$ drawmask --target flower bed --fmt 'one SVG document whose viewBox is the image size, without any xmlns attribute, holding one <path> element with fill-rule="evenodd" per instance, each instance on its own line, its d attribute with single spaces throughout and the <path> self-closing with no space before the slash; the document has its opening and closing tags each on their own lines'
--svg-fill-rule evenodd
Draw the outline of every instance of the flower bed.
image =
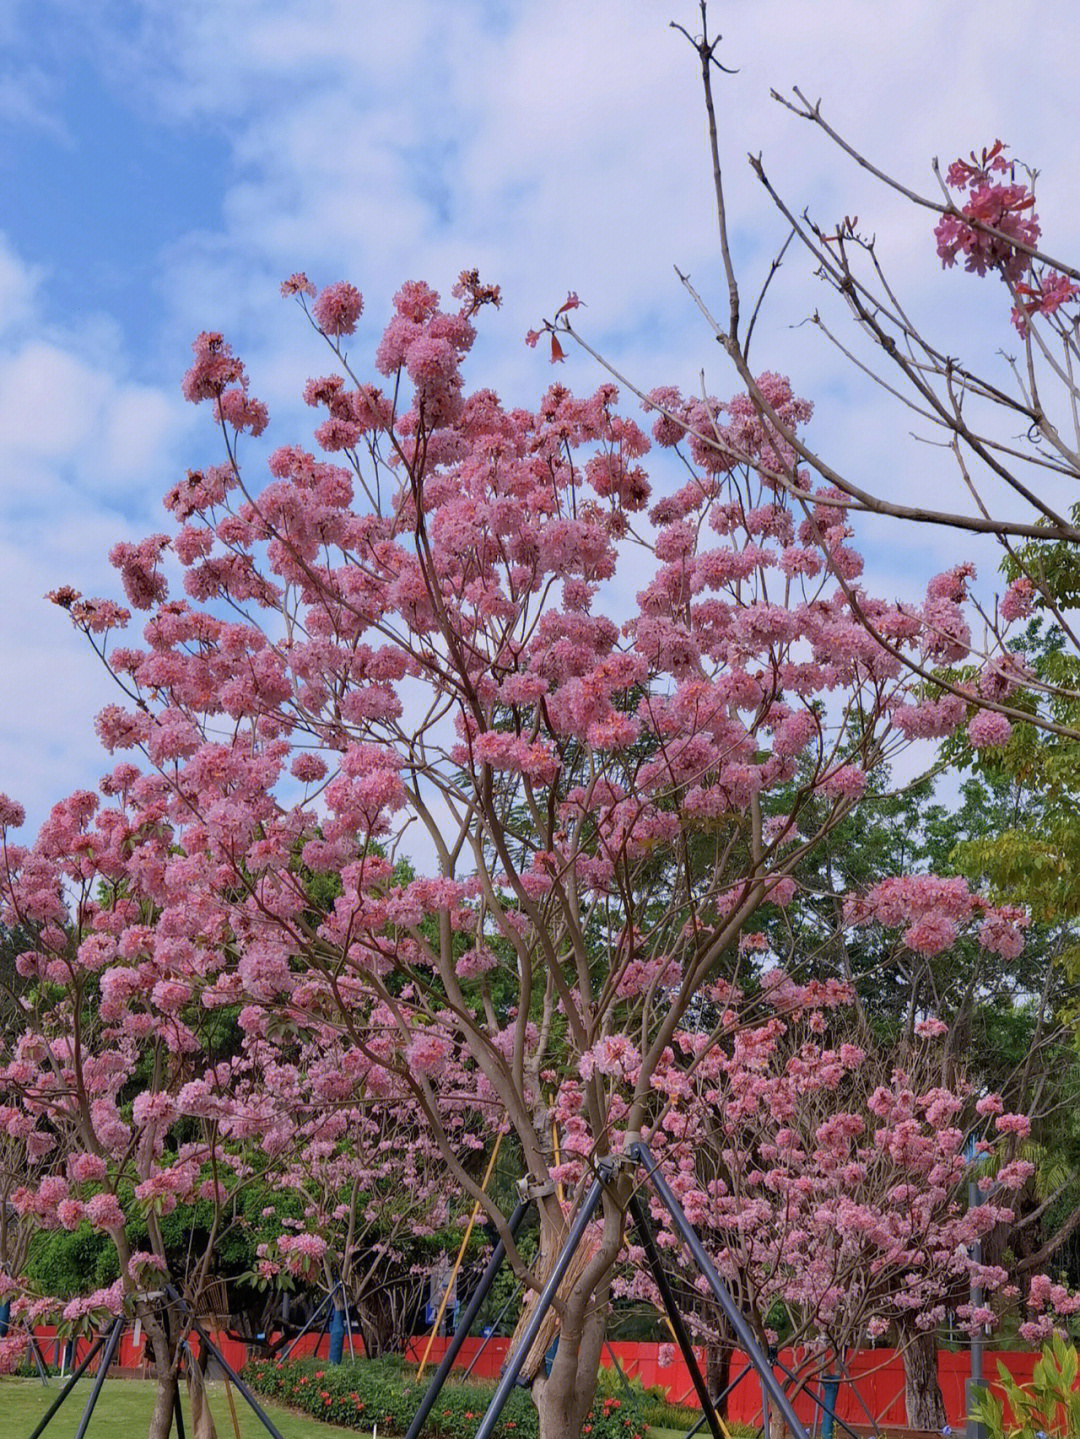
<svg viewBox="0 0 1080 1439">
<path fill-rule="evenodd" d="M 243 1378 L 261 1395 L 330 1423 L 370 1431 L 375 1424 L 388 1435 L 404 1435 L 428 1386 L 415 1380 L 415 1371 L 399 1359 L 360 1360 L 335 1366 L 308 1359 L 278 1364 L 270 1360 L 254 1360 L 243 1369 Z M 438 1439 L 472 1439 L 494 1390 L 493 1384 L 447 1381 L 425 1426 L 425 1434 Z M 599 1393 L 581 1431 L 591 1439 L 644 1439 L 646 1428 L 639 1400 Z M 497 1439 L 538 1439 L 537 1414 L 526 1391 L 514 1389 L 494 1433 Z"/>
</svg>

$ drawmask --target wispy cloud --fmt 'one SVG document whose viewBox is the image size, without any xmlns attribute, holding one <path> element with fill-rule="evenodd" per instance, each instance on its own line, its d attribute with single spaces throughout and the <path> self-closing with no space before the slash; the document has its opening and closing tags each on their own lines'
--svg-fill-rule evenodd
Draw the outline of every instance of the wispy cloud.
<svg viewBox="0 0 1080 1439">
<path fill-rule="evenodd" d="M 194 462 L 211 439 L 176 398 L 190 336 L 206 326 L 228 330 L 289 439 L 304 437 L 312 418 L 295 399 L 305 376 L 326 363 L 276 289 L 282 275 L 302 267 L 320 282 L 347 276 L 369 297 L 360 346 L 372 343 L 399 282 L 420 275 L 445 288 L 465 263 L 504 285 L 505 309 L 486 319 L 470 373 L 517 404 L 535 397 L 551 377 L 540 356 L 522 345 L 524 332 L 574 287 L 588 303 L 583 324 L 619 367 L 647 387 L 666 380 L 728 393 L 734 381 L 671 267 L 689 268 L 710 303 L 723 298 L 695 56 L 667 19 L 698 23 L 690 0 L 506 0 L 406 0 L 392 9 L 348 0 L 127 1 L 102 7 L 79 0 L 38 0 L 0 14 L 3 66 L 16 80 L 0 106 L 9 151 L 2 163 L 18 219 L 19 196 L 76 157 L 95 167 L 76 211 L 0 245 L 0 466 L 4 475 L 4 613 L 0 660 L 13 685 L 0 752 L 5 771 L 42 735 L 54 760 L 26 771 L 36 811 L 96 761 L 89 720 L 104 684 L 37 596 L 61 577 L 95 590 L 110 582 L 103 556 L 116 532 L 159 526 L 158 498 L 185 461 Z M 929 162 L 1000 136 L 1044 172 L 1039 206 L 1061 250 L 1080 238 L 1072 185 L 1080 163 L 1073 76 L 1080 17 L 1064 0 L 1041 7 L 1037 45 L 1028 13 L 1008 0 L 959 9 L 928 0 L 890 6 L 859 0 L 732 0 L 712 7 L 724 31 L 723 59 L 739 71 L 719 86 L 721 142 L 739 263 L 750 283 L 759 282 L 785 231 L 744 162 L 757 151 L 797 210 L 809 203 L 823 221 L 858 213 L 917 315 L 944 337 L 959 336 L 990 364 L 1003 330 L 983 288 L 938 269 L 925 219 L 914 214 L 768 97 L 798 83 L 883 166 L 929 188 Z M 792 252 L 776 281 L 757 342 L 759 366 L 785 370 L 818 402 L 817 445 L 874 489 L 953 485 L 947 459 L 909 440 L 909 422 L 799 321 L 824 299 L 804 258 Z M 930 562 L 956 559 L 954 538 L 868 526 L 871 585 L 911 597 Z M 600 378 L 591 360 L 573 355 L 558 377 L 584 389 Z M 53 675 L 64 674 L 65 709 L 59 719 Z"/>
</svg>

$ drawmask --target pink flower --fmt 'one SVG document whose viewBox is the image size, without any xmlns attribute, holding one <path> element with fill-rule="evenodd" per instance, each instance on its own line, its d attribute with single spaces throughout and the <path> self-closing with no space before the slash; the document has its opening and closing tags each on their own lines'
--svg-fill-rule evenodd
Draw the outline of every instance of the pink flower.
<svg viewBox="0 0 1080 1439">
<path fill-rule="evenodd" d="M 449 1061 L 453 1049 L 449 1040 L 427 1029 L 422 1029 L 417 1032 L 408 1043 L 405 1052 L 406 1059 L 411 1069 L 416 1073 L 430 1077 L 436 1076 L 444 1071 Z"/>
<path fill-rule="evenodd" d="M 358 290 L 348 282 L 340 281 L 323 288 L 311 308 L 312 316 L 319 328 L 329 335 L 345 335 L 352 334 L 363 308 L 363 299 Z"/>
<path fill-rule="evenodd" d="M 931 911 L 920 918 L 905 932 L 903 939 L 906 947 L 929 956 L 938 954 L 951 947 L 956 940 L 957 932 L 955 923 L 946 915 L 939 911 Z"/>
<path fill-rule="evenodd" d="M 853 765 L 844 765 L 835 770 L 826 777 L 822 787 L 826 795 L 831 798 L 857 798 L 865 792 L 867 785 L 867 775 L 860 767 Z"/>
<path fill-rule="evenodd" d="M 281 283 L 281 294 L 285 297 L 298 294 L 302 294 L 314 297 L 316 292 L 314 286 L 303 272 L 296 272 Z"/>
<path fill-rule="evenodd" d="M 928 1017 L 917 1022 L 914 1027 L 915 1033 L 918 1037 L 931 1038 L 941 1037 L 948 1033 L 948 1025 L 940 1019 L 933 1017 Z"/>
<path fill-rule="evenodd" d="M 84 1206 L 80 1201 L 70 1198 L 66 1198 L 60 1202 L 57 1208 L 57 1216 L 65 1229 L 71 1231 L 75 1230 L 83 1220 L 85 1211 Z"/>
<path fill-rule="evenodd" d="M 68 1161 L 68 1176 L 73 1183 L 100 1182 L 105 1179 L 108 1171 L 105 1159 L 98 1155 L 86 1152 L 72 1154 Z"/>
<path fill-rule="evenodd" d="M 86 1204 L 85 1209 L 86 1218 L 97 1228 L 105 1230 L 122 1230 L 124 1226 L 124 1216 L 116 1195 L 108 1192 L 102 1192 L 94 1195 Z"/>
<path fill-rule="evenodd" d="M 1011 736 L 1012 728 L 1010 721 L 1003 715 L 995 711 L 980 709 L 970 721 L 967 727 L 968 738 L 973 748 L 996 747 L 1006 744 Z"/>
<path fill-rule="evenodd" d="M 1028 617 L 1032 611 L 1035 592 L 1033 582 L 1024 575 L 1010 583 L 999 604 L 999 615 L 1006 622 Z"/>
<path fill-rule="evenodd" d="M 1031 1121 L 1027 1116 L 1016 1114 L 1001 1114 L 996 1118 L 995 1125 L 996 1131 L 1000 1134 L 1009 1134 L 1021 1138 L 1029 1137 L 1031 1129 Z"/>
<path fill-rule="evenodd" d="M 25 822 L 25 810 L 21 805 L 11 799 L 5 794 L 0 794 L 0 828 L 19 829 Z"/>
</svg>

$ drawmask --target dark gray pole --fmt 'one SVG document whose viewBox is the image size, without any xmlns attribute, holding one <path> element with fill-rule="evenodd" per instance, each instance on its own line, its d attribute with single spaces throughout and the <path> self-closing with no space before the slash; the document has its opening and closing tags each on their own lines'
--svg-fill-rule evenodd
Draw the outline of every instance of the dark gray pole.
<svg viewBox="0 0 1080 1439">
<path fill-rule="evenodd" d="M 186 1439 L 184 1422 L 182 1413 L 180 1391 L 179 1373 L 177 1374 L 174 1392 L 173 1414 L 178 1439 Z M 189 1364 L 193 1360 L 189 1352 Z"/>
<path fill-rule="evenodd" d="M 825 1381 L 822 1381 L 822 1394 L 816 1394 L 807 1387 L 804 1391 L 809 1399 L 830 1419 L 854 1439 L 860 1438 L 851 1427 L 837 1417 L 835 1410 L 838 1403 L 838 1393 L 839 1383 L 843 1381 L 844 1376 L 842 1372 L 833 1380 L 827 1381 L 831 1384 L 835 1383 L 837 1391 L 830 1402 L 825 1387 Z M 776 1366 L 795 1383 L 799 1382 L 798 1375 L 777 1359 Z M 822 1439 L 826 1439 L 823 1422 Z"/>
<path fill-rule="evenodd" d="M 33 1356 L 38 1375 L 41 1382 L 44 1387 L 48 1387 L 48 1378 L 44 1363 L 42 1354 L 36 1339 L 31 1330 L 29 1337 L 29 1347 Z"/>
<path fill-rule="evenodd" d="M 491 1439 L 494 1428 L 514 1386 L 523 1363 L 537 1336 L 573 1256 L 602 1197 L 604 1181 L 598 1177 L 590 1189 L 567 1237 L 553 1269 L 538 1298 L 532 1315 L 515 1353 L 510 1357 L 491 1401 L 476 1434 L 476 1439 Z"/>
<path fill-rule="evenodd" d="M 719 1403 L 729 1396 L 746 1375 L 751 1372 L 753 1365 L 748 1363 L 734 1379 L 712 1399 L 712 1406 L 719 1415 Z M 686 1434 L 684 1439 L 692 1439 L 707 1421 L 707 1415 L 703 1412 L 702 1416 Z"/>
<path fill-rule="evenodd" d="M 491 1327 L 491 1333 L 486 1336 L 466 1368 L 463 1378 L 467 1379 L 484 1351 L 509 1308 L 520 1295 L 522 1286 L 518 1283 L 495 1319 Z"/>
<path fill-rule="evenodd" d="M 84 1439 L 95 1407 L 121 1336 L 124 1325 L 124 1318 L 121 1314 L 116 1319 L 107 1341 L 87 1405 L 75 1435 L 75 1439 Z"/>
<path fill-rule="evenodd" d="M 181 1307 L 186 1313 L 188 1321 L 202 1343 L 243 1397 L 273 1439 L 284 1439 L 281 1434 L 246 1384 L 229 1363 L 222 1352 L 213 1343 L 201 1323 L 172 1284 L 168 1284 L 165 1291 L 169 1299 Z"/>
<path fill-rule="evenodd" d="M 483 1302 L 491 1288 L 505 1257 L 506 1250 L 503 1240 L 499 1238 L 477 1287 L 460 1319 L 458 1326 L 443 1358 L 433 1376 L 404 1439 L 417 1439 L 477 1315 Z M 522 1200 L 517 1203 L 508 1221 L 511 1237 L 515 1236 L 527 1213 L 529 1205 L 527 1201 Z"/>
<path fill-rule="evenodd" d="M 980 1327 L 972 1329 L 970 1339 L 970 1374 L 965 1386 L 966 1407 L 968 1416 L 966 1428 L 967 1439 L 986 1439 L 987 1433 L 986 1427 L 973 1415 L 973 1402 L 976 1391 L 983 1386 L 983 1335 Z M 970 1210 L 978 1207 L 982 1202 L 982 1195 L 978 1184 L 973 1177 L 969 1182 L 968 1202 Z M 973 1310 L 983 1306 L 983 1293 L 980 1285 L 972 1284 L 970 1291 L 970 1304 Z M 982 1243 L 977 1240 L 971 1246 L 971 1257 L 975 1264 L 980 1264 L 982 1259 Z M 973 1159 L 975 1152 L 973 1137 L 968 1146 L 968 1157 Z"/>
<path fill-rule="evenodd" d="M 640 1194 L 635 1191 L 630 1198 L 630 1210 L 663 1304 L 668 1316 L 672 1331 L 688 1369 L 704 1415 L 714 1439 L 725 1439 L 704 1378 L 701 1372 L 684 1319 L 677 1305 L 649 1224 L 648 1215 Z"/>
<path fill-rule="evenodd" d="M 332 1303 L 332 1295 L 327 1295 L 318 1305 L 298 1333 L 288 1345 L 277 1362 L 285 1364 L 297 1343 L 309 1331 L 328 1305 Z M 322 1330 L 318 1343 L 321 1344 Z M 316 1345 L 316 1358 L 318 1345 Z"/>
<path fill-rule="evenodd" d="M 745 1352 L 760 1376 L 765 1392 L 773 1400 L 796 1439 L 808 1439 L 806 1428 L 797 1417 L 787 1392 L 777 1379 L 751 1328 L 714 1266 L 692 1225 L 688 1220 L 677 1198 L 664 1179 L 647 1145 L 639 1140 L 630 1151 L 644 1166 L 647 1176 L 671 1214 L 675 1225 Z"/>
<path fill-rule="evenodd" d="M 107 1337 L 101 1334 L 95 1340 L 82 1361 L 70 1376 L 67 1382 L 28 1439 L 39 1439 L 47 1426 L 105 1343 Z"/>
</svg>

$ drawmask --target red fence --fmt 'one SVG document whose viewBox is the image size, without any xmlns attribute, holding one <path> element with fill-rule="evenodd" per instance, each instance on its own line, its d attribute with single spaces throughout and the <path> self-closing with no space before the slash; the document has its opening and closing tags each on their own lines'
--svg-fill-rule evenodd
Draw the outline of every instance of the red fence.
<svg viewBox="0 0 1080 1439">
<path fill-rule="evenodd" d="M 132 1327 L 128 1326 L 122 1335 L 114 1361 L 121 1370 L 144 1372 L 149 1370 L 151 1362 L 147 1349 L 145 1332 L 140 1332 L 137 1343 Z M 249 1358 L 249 1346 L 220 1331 L 210 1331 L 210 1338 L 234 1369 L 240 1370 Z M 33 1331 L 48 1364 L 60 1364 L 67 1341 L 56 1337 L 55 1327 L 39 1326 Z M 309 1357 L 317 1353 L 321 1357 L 327 1357 L 329 1350 L 329 1335 L 310 1332 L 298 1340 L 293 1351 L 293 1358 Z M 77 1340 L 76 1364 L 85 1356 L 93 1341 L 85 1338 Z M 198 1336 L 192 1333 L 189 1340 L 197 1353 L 200 1348 Z M 357 1354 L 362 1353 L 362 1345 L 358 1337 L 353 1337 Z M 257 1354 L 260 1350 L 251 1350 L 250 1354 Z M 349 1352 L 346 1341 L 346 1357 Z"/>
<path fill-rule="evenodd" d="M 849 1381 L 840 1385 L 836 1408 L 837 1418 L 858 1427 L 876 1424 L 901 1427 L 905 1422 L 903 1356 L 896 1350 L 875 1348 L 848 1357 Z M 660 1365 L 660 1349 L 672 1350 L 671 1344 L 614 1342 L 611 1346 L 625 1372 L 649 1387 L 658 1386 L 665 1390 L 671 1402 L 697 1407 L 697 1399 L 686 1367 L 678 1353 L 667 1365 Z M 965 1382 L 970 1372 L 969 1353 L 938 1350 L 938 1374 L 949 1424 L 956 1429 L 963 1424 L 965 1413 Z M 463 1369 L 476 1359 L 472 1372 L 477 1378 L 494 1379 L 499 1373 L 509 1347 L 507 1338 L 480 1339 L 466 1338 L 455 1367 Z M 752 1371 L 737 1386 L 728 1399 L 728 1417 L 751 1424 L 761 1421 L 761 1386 Z M 1019 1382 L 1030 1382 L 1037 1354 L 1027 1351 L 987 1351 L 984 1368 L 993 1388 L 999 1358 Z M 115 1362 L 123 1371 L 148 1373 L 150 1364 L 143 1332 L 137 1342 L 131 1327 L 122 1336 Z M 232 1366 L 240 1370 L 250 1355 L 246 1344 L 214 1331 L 212 1338 Z M 295 1357 L 328 1357 L 329 1336 L 309 1333 L 293 1349 Z M 36 1327 L 35 1334 L 49 1363 L 59 1362 L 65 1341 L 56 1339 L 54 1327 Z M 809 1427 L 821 1414 L 811 1394 L 804 1392 L 795 1400 L 796 1413 Z M 405 1354 L 414 1362 L 420 1361 L 427 1344 L 426 1335 L 412 1338 Z M 430 1364 L 439 1362 L 450 1340 L 437 1337 L 431 1347 Z M 735 1379 L 747 1362 L 737 1351 L 732 1358 L 731 1379 Z M 78 1340 L 76 1362 L 86 1355 L 90 1340 Z M 790 1351 L 781 1351 L 780 1361 L 794 1368 Z M 606 1352 L 602 1363 L 610 1365 L 610 1357 Z M 193 1345 L 198 1348 L 197 1336 L 191 1335 Z"/>
<path fill-rule="evenodd" d="M 903 1357 L 899 1351 L 884 1349 L 865 1350 L 848 1357 L 849 1381 L 840 1385 L 836 1406 L 837 1418 L 859 1427 L 870 1424 L 905 1425 Z M 611 1346 L 627 1376 L 639 1378 L 646 1387 L 661 1386 L 671 1402 L 699 1407 L 687 1367 L 677 1353 L 673 1362 L 662 1366 L 659 1361 L 661 1347 L 670 1350 L 672 1345 L 614 1342 Z M 969 1353 L 938 1350 L 938 1374 L 950 1427 L 962 1426 L 965 1415 L 965 1381 L 970 1375 Z M 466 1339 L 455 1367 L 466 1367 L 480 1353 L 472 1373 L 479 1378 L 497 1377 L 509 1346 L 506 1338 L 481 1339 Z M 728 1417 L 751 1424 L 761 1422 L 761 1389 L 753 1371 L 738 1384 L 728 1399 Z M 1037 1354 L 1025 1351 L 988 1351 L 983 1369 L 993 1388 L 999 1358 L 1019 1382 L 1030 1382 Z M 811 1394 L 803 1392 L 795 1401 L 796 1413 L 809 1427 L 821 1413 Z M 428 1341 L 424 1336 L 411 1340 L 406 1357 L 419 1362 Z M 432 1345 L 430 1360 L 436 1363 L 444 1354 L 449 1341 L 438 1337 Z M 737 1376 L 748 1361 L 737 1351 L 732 1357 L 731 1380 Z M 790 1351 L 780 1351 L 779 1360 L 790 1368 L 794 1367 Z M 605 1352 L 603 1363 L 610 1366 L 610 1356 Z M 812 1391 L 820 1393 L 818 1384 L 811 1384 Z M 704 1366 L 704 1355 L 699 1349 L 699 1359 Z"/>
</svg>

